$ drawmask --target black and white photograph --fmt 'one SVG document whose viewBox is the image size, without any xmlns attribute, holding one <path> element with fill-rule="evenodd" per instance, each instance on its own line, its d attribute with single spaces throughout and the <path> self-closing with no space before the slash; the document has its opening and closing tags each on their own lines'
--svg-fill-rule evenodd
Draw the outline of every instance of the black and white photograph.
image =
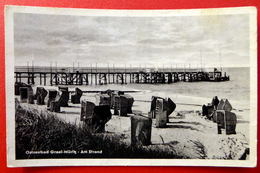
<svg viewBox="0 0 260 173">
<path fill-rule="evenodd" d="M 104 165 L 191 166 L 221 166 L 252 167 L 256 166 L 257 119 L 257 48 L 256 9 L 252 7 L 182 10 L 111 10 L 9 6 L 5 8 L 6 71 L 7 158 L 9 167 L 27 166 Z"/>
</svg>

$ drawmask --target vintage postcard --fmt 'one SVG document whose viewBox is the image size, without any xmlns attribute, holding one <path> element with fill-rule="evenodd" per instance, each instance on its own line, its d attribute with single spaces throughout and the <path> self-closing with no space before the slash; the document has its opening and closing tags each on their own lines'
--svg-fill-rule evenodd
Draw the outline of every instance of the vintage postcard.
<svg viewBox="0 0 260 173">
<path fill-rule="evenodd" d="M 7 159 L 8 167 L 48 166 L 111 165 L 184 166 L 217 166 L 250 167 L 256 166 L 257 154 L 257 49 L 256 8 L 252 7 L 182 10 L 112 10 L 51 8 L 16 6 L 5 6 L 6 74 Z"/>
</svg>

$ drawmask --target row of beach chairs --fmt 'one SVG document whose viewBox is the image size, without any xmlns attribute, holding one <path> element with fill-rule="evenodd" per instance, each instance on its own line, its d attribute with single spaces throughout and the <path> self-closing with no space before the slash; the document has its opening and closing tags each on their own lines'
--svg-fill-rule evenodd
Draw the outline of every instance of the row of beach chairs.
<svg viewBox="0 0 260 173">
<path fill-rule="evenodd" d="M 113 109 L 115 115 L 126 116 L 130 113 L 132 113 L 132 108 L 134 100 L 133 97 L 120 91 L 115 91 L 109 90 L 101 92 L 95 95 L 96 103 L 91 102 L 87 101 L 82 101 L 80 100 L 83 93 L 79 88 L 75 88 L 75 92 L 71 96 L 71 103 L 76 104 L 81 104 L 81 111 L 80 120 L 85 122 L 91 131 L 95 133 L 104 132 L 105 128 L 105 124 L 111 119 L 111 113 L 110 109 Z M 58 90 L 51 89 L 47 90 L 43 87 L 36 87 L 36 92 L 34 95 L 33 88 L 29 85 L 16 83 L 15 88 L 15 95 L 20 95 L 20 101 L 25 102 L 29 104 L 34 104 L 35 100 L 37 105 L 43 105 L 47 104 L 47 109 L 52 112 L 60 112 L 60 107 L 68 107 L 69 97 L 70 99 L 70 93 L 67 87 L 58 87 Z"/>
<path fill-rule="evenodd" d="M 33 88 L 29 85 L 27 85 L 23 83 L 16 83 L 15 86 L 15 95 L 20 95 L 20 101 L 22 102 L 26 102 L 29 104 L 34 104 L 36 99 L 36 104 L 39 105 L 45 105 L 45 99 L 48 94 L 47 102 L 47 106 L 50 111 L 55 112 L 60 112 L 60 107 L 68 107 L 68 103 L 70 95 L 69 90 L 68 92 L 68 87 L 58 87 L 58 90 L 51 89 L 47 90 L 43 87 L 37 87 L 36 89 L 36 93 L 34 94 Z M 75 94 L 71 95 L 71 102 L 74 104 L 78 104 L 80 103 L 80 99 L 83 93 L 79 88 L 75 88 Z"/>
<path fill-rule="evenodd" d="M 217 123 L 218 133 L 219 134 L 225 133 L 226 135 L 236 134 L 236 129 L 237 117 L 235 113 L 231 112 L 233 108 L 232 109 L 232 105 L 229 103 L 228 99 L 222 99 L 219 101 L 217 96 L 215 96 L 212 100 L 212 102 L 202 106 L 202 115 L 207 117 L 208 119 L 213 121 L 213 122 Z"/>
</svg>

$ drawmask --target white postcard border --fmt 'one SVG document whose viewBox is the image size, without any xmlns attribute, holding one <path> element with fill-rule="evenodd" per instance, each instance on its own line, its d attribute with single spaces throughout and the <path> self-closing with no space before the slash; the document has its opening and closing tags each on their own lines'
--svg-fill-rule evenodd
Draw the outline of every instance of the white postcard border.
<svg viewBox="0 0 260 173">
<path fill-rule="evenodd" d="M 6 120 L 7 134 L 7 161 L 9 167 L 47 166 L 83 166 L 81 165 L 90 166 L 103 166 L 116 165 L 129 166 L 127 165 L 150 166 L 214 166 L 249 167 L 256 167 L 257 147 L 256 148 L 257 140 L 257 62 L 257 49 L 256 8 L 252 7 L 225 8 L 207 9 L 171 10 L 109 10 L 87 9 L 56 8 L 38 7 L 6 6 L 5 11 L 5 36 L 6 56 L 5 60 L 6 66 L 6 114 L 7 122 Z M 19 160 L 15 160 L 15 138 L 14 97 L 14 80 L 13 76 L 14 72 L 14 40 L 13 36 L 14 32 L 13 27 L 13 13 L 27 13 L 44 14 L 69 15 L 108 16 L 169 16 L 212 15 L 235 14 L 250 14 L 250 74 L 250 102 L 250 128 L 251 132 L 250 139 L 250 160 L 243 161 L 233 160 L 218 160 L 170 159 L 51 159 Z"/>
</svg>

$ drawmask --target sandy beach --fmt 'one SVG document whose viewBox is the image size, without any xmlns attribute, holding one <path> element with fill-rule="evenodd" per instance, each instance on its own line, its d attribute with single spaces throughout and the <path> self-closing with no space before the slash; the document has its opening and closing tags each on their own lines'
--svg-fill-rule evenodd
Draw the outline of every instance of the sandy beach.
<svg viewBox="0 0 260 173">
<path fill-rule="evenodd" d="M 144 90 L 142 91 L 129 93 L 135 100 L 132 108 L 133 114 L 130 114 L 126 117 L 121 117 L 117 115 L 113 115 L 111 119 L 106 125 L 106 132 L 109 133 L 120 135 L 123 141 L 130 144 L 131 140 L 131 125 L 130 116 L 134 116 L 135 113 L 140 113 L 147 117 L 150 110 L 150 102 L 152 96 L 169 97 L 177 104 L 175 111 L 169 116 L 169 121 L 166 128 L 155 128 L 155 120 L 153 120 L 151 141 L 152 145 L 160 146 L 167 145 L 165 144 L 172 146 L 177 153 L 189 158 L 194 159 L 201 158 L 200 148 L 197 145 L 202 144 L 205 148 L 205 154 L 207 159 L 228 159 L 232 154 L 232 159 L 239 159 L 245 149 L 249 147 L 249 109 L 236 109 L 232 110 L 237 116 L 236 135 L 217 134 L 217 124 L 201 116 L 201 105 L 206 104 L 204 99 L 197 99 L 179 96 L 176 97 L 174 94 L 168 94 L 164 92 L 155 92 Z M 80 119 L 81 104 L 73 104 L 69 101 L 69 107 L 61 107 L 61 113 L 56 113 L 56 116 L 68 122 L 76 125 L 81 124 Z M 84 93 L 80 100 L 86 100 L 94 103 L 96 102 L 95 93 Z M 21 106 L 29 108 L 37 108 L 38 110 L 47 111 L 47 105 L 30 105 L 24 102 Z M 121 90 L 128 90 L 131 88 L 123 87 L 121 85 Z M 58 88 L 49 86 L 45 89 L 56 89 Z M 74 88 L 69 88 L 69 91 L 74 91 Z M 96 90 L 100 88 L 92 88 L 92 90 Z M 235 108 L 236 108 L 236 105 L 231 105 Z M 210 97 L 208 102 L 211 102 Z M 113 110 L 110 111 L 113 114 Z"/>
</svg>

